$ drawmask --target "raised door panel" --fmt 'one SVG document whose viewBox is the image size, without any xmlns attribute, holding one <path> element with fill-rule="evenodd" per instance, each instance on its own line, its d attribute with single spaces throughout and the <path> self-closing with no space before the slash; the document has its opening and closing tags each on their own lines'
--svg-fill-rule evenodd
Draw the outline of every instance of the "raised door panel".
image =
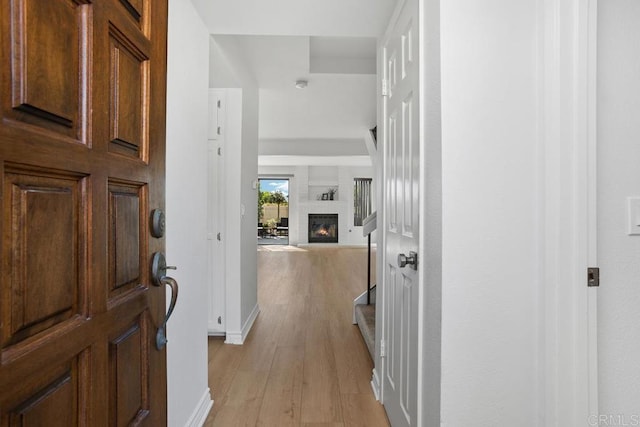
<svg viewBox="0 0 640 427">
<path fill-rule="evenodd" d="M 149 415 L 148 364 L 149 340 L 145 340 L 147 330 L 146 323 L 137 319 L 132 325 L 127 326 L 123 332 L 110 342 L 110 391 L 109 402 L 110 426 L 126 426 L 138 424 Z"/>
<path fill-rule="evenodd" d="M 417 204 L 418 196 L 419 168 L 418 145 L 418 123 L 414 119 L 417 109 L 417 104 L 412 91 L 405 98 L 402 103 L 402 154 L 401 158 L 402 170 L 402 179 L 400 183 L 403 194 L 401 208 L 403 213 L 402 220 L 402 235 L 412 240 L 414 237 L 414 229 L 417 225 L 418 215 L 418 208 Z"/>
<path fill-rule="evenodd" d="M 385 303 L 384 307 L 385 311 L 385 331 L 396 331 L 398 322 L 397 314 L 400 308 L 397 303 L 397 283 L 398 275 L 397 270 L 392 264 L 385 266 Z M 397 355 L 397 347 L 391 344 L 386 351 L 386 357 L 383 359 L 385 376 L 390 388 L 395 391 L 399 376 L 398 371 L 398 364 L 396 363 Z M 391 335 L 392 339 L 395 336 Z"/>
<path fill-rule="evenodd" d="M 86 284 L 87 218 L 87 210 L 84 191 L 86 177 L 49 171 L 22 169 L 18 167 L 6 167 L 4 179 L 4 222 L 8 225 L 4 231 L 3 248 L 7 262 L 1 286 L 2 304 L 2 346 L 11 345 L 42 332 L 76 315 L 83 315 L 83 302 L 87 294 Z"/>
<path fill-rule="evenodd" d="M 402 274 L 398 281 L 398 286 L 396 289 L 400 306 L 399 317 L 399 333 L 396 337 L 396 342 L 398 354 L 399 376 L 401 386 L 399 392 L 399 403 L 405 418 L 411 425 L 415 425 L 415 416 L 417 409 L 417 379 L 416 371 L 417 365 L 414 360 L 417 355 L 417 346 L 416 333 L 418 326 L 414 317 L 417 312 L 417 306 L 418 296 L 415 275 L 410 275 Z"/>
<path fill-rule="evenodd" d="M 114 303 L 113 298 L 120 297 L 137 288 L 141 289 L 147 281 L 145 256 L 148 225 L 146 215 L 147 208 L 146 187 L 140 184 L 111 181 L 109 185 L 109 270 L 110 274 L 109 281 L 110 285 L 109 294 L 110 301 Z"/>
<path fill-rule="evenodd" d="M 9 28 L 12 42 L 3 50 L 5 63 L 10 65 L 10 71 L 3 80 L 2 101 L 4 117 L 18 124 L 27 125 L 28 128 L 46 130 L 81 143 L 87 143 L 87 122 L 83 113 L 88 107 L 89 98 L 85 96 L 88 80 L 87 44 L 89 39 L 91 14 L 84 1 L 60 0 L 41 1 L 31 0 L 6 0 L 3 5 L 12 15 L 6 14 L 4 19 L 11 18 L 11 25 L 3 24 Z"/>
<path fill-rule="evenodd" d="M 10 426 L 27 426 L 50 425 L 70 426 L 77 425 L 76 394 L 75 386 L 69 373 L 60 378 L 48 386 L 22 406 L 16 409 L 14 413 L 10 415 Z"/>
<path fill-rule="evenodd" d="M 109 150 L 116 153 L 138 158 L 145 158 L 148 141 L 148 112 L 147 105 L 149 63 L 148 58 L 139 45 L 135 43 L 118 28 L 111 24 L 110 33 L 111 71 L 111 85 L 110 96 L 111 100 L 110 111 L 111 144 Z"/>
<path fill-rule="evenodd" d="M 86 374 L 88 367 L 89 350 L 84 350 L 68 362 L 51 367 L 47 366 L 40 368 L 34 378 L 15 388 L 0 415 L 0 425 L 13 427 L 44 426 L 74 426 L 87 424 L 87 410 L 88 401 L 85 397 L 89 386 L 89 378 Z"/>
</svg>

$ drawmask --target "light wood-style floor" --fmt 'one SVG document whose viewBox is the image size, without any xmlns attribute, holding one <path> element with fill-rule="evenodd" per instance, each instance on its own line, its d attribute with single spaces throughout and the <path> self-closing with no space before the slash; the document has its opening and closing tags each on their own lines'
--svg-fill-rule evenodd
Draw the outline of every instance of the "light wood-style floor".
<svg viewBox="0 0 640 427">
<path fill-rule="evenodd" d="M 335 427 L 360 426 L 372 427 L 389 425 L 383 407 L 375 400 L 370 385 L 373 365 L 357 326 L 352 325 L 352 300 L 366 289 L 366 248 L 304 248 L 268 246 L 258 248 L 258 298 L 261 311 L 244 346 L 225 345 L 220 338 L 209 338 L 209 383 L 215 404 L 204 426 L 303 426 L 310 427 L 331 426 Z"/>
</svg>

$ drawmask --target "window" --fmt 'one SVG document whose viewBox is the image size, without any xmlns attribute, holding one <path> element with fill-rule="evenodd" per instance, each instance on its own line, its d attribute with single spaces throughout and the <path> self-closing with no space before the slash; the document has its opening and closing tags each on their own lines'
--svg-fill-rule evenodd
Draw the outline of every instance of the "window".
<svg viewBox="0 0 640 427">
<path fill-rule="evenodd" d="M 354 226 L 363 226 L 363 220 L 372 213 L 371 188 L 372 178 L 354 178 Z"/>
</svg>

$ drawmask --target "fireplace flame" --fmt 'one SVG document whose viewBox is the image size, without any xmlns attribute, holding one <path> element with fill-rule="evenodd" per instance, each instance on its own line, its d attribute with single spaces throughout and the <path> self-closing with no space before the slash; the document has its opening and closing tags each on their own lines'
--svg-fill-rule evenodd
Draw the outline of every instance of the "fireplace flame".
<svg viewBox="0 0 640 427">
<path fill-rule="evenodd" d="M 315 233 L 319 236 L 324 236 L 322 237 L 328 236 L 331 234 L 325 228 L 321 228 Z"/>
</svg>

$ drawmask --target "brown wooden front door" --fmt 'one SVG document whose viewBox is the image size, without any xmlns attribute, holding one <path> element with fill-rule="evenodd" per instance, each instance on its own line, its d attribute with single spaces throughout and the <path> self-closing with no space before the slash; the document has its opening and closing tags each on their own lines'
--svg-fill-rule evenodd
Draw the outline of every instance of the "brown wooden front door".
<svg viewBox="0 0 640 427">
<path fill-rule="evenodd" d="M 0 0 L 0 179 L 0 255 L 0 426 L 113 426 L 136 425 L 161 426 L 166 424 L 166 354 L 155 347 L 155 332 L 165 316 L 165 289 L 153 285 L 148 272 L 153 252 L 164 251 L 164 239 L 150 236 L 150 210 L 164 207 L 166 48 L 167 0 Z"/>
</svg>

